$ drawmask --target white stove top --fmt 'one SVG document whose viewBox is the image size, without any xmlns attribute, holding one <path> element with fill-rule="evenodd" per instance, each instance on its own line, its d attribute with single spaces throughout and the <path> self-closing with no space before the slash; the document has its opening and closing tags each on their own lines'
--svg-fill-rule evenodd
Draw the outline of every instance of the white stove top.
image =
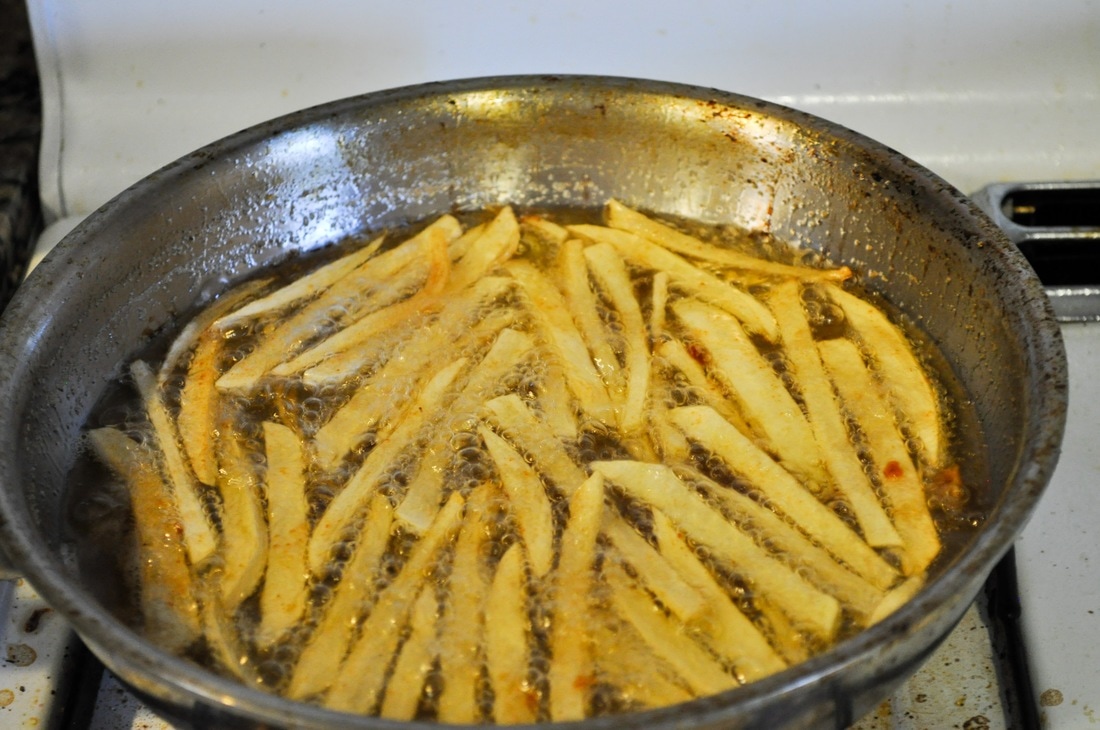
<svg viewBox="0 0 1100 730">
<path fill-rule="evenodd" d="M 271 117 L 324 101 L 394 86 L 450 78 L 518 73 L 585 73 L 646 77 L 721 88 L 787 104 L 832 119 L 897 148 L 969 193 L 991 182 L 1015 180 L 1100 179 L 1100 4 L 1091 0 L 1049 0 L 1041 5 L 1020 0 L 864 0 L 755 2 L 751 0 L 610 1 L 432 0 L 398 3 L 363 3 L 352 0 L 199 0 L 172 4 L 125 0 L 29 0 L 42 79 L 45 122 L 41 173 L 42 197 L 52 226 L 42 238 L 47 246 L 84 215 L 145 174 L 207 142 Z M 1071 730 L 1100 724 L 1100 492 L 1093 488 L 1100 475 L 1098 388 L 1093 372 L 1100 353 L 1100 324 L 1065 327 L 1071 370 L 1071 411 L 1065 453 L 1047 496 L 1017 547 L 1025 628 L 1036 697 L 1046 729 Z M 926 691 L 916 688 L 895 699 L 893 716 L 869 718 L 863 728 L 939 727 L 919 713 Z M 971 676 L 969 705 L 958 674 L 936 675 L 960 696 L 963 710 L 1000 702 L 984 680 L 988 673 Z M 109 730 L 141 710 L 130 708 L 96 721 Z"/>
</svg>

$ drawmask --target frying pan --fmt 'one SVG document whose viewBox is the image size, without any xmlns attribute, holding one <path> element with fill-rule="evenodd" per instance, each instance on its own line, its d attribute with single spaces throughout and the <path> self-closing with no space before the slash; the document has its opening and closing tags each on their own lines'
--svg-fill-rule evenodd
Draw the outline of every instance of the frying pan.
<svg viewBox="0 0 1100 730">
<path fill-rule="evenodd" d="M 1049 303 L 1026 261 L 965 197 L 915 162 L 854 132 L 790 109 L 730 93 L 651 81 L 596 77 L 509 77 L 455 81 L 384 91 L 315 107 L 256 126 L 192 153 L 137 183 L 87 218 L 30 275 L 0 320 L 0 543 L 10 568 L 30 581 L 112 671 L 152 706 L 184 727 L 394 728 L 411 726 L 329 712 L 238 685 L 151 646 L 101 605 L 80 577 L 63 507 L 66 484 L 90 410 L 150 336 L 199 302 L 262 267 L 323 247 L 351 233 L 397 227 L 443 213 L 509 203 L 520 208 L 597 207 L 610 197 L 651 212 L 765 231 L 794 246 L 811 248 L 860 272 L 863 282 L 924 332 L 959 382 L 967 438 L 980 445 L 971 453 L 988 509 L 981 526 L 917 596 L 886 620 L 803 664 L 742 688 L 661 710 L 586 721 L 582 727 L 844 727 L 875 706 L 923 661 L 959 619 L 989 572 L 1022 528 L 1055 467 L 1065 418 L 1067 386 L 1063 347 Z"/>
</svg>

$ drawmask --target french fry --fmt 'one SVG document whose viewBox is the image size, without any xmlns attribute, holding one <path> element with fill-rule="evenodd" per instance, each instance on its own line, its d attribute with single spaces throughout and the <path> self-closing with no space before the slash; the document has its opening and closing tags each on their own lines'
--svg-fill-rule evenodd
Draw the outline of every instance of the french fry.
<svg viewBox="0 0 1100 730">
<path fill-rule="evenodd" d="M 554 528 L 550 502 L 539 476 L 520 454 L 516 452 L 509 443 L 487 428 L 482 427 L 478 430 L 497 469 L 503 489 L 507 495 L 519 528 L 520 534 L 529 554 L 532 571 L 536 577 L 542 577 L 550 570 L 553 559 Z"/>
<path fill-rule="evenodd" d="M 860 343 L 871 355 L 894 404 L 911 434 L 923 445 L 923 456 L 931 467 L 941 466 L 942 457 L 942 433 L 938 399 L 933 385 L 904 333 L 877 307 L 837 286 L 828 286 L 828 296 L 843 309 L 848 323 L 859 339 Z"/>
<path fill-rule="evenodd" d="M 595 570 L 597 539 L 604 510 L 603 476 L 595 473 L 581 484 L 570 500 L 570 516 L 562 535 L 559 562 L 554 582 L 554 605 L 551 629 L 551 661 L 549 669 L 550 695 L 550 716 L 553 721 L 579 720 L 586 716 L 587 698 L 585 680 L 594 674 L 591 632 L 577 629 L 591 622 L 591 593 Z"/>
<path fill-rule="evenodd" d="M 203 635 L 207 649 L 213 656 L 218 665 L 246 684 L 256 685 L 260 683 L 257 674 L 234 619 L 221 602 L 217 585 L 213 585 L 211 581 L 204 580 L 199 582 L 198 594 L 202 605 L 202 615 Z"/>
<path fill-rule="evenodd" d="M 177 432 L 171 420 L 157 386 L 156 378 L 149 366 L 143 361 L 138 360 L 131 364 L 131 374 L 143 401 L 145 411 L 155 434 L 159 453 L 163 461 L 173 501 L 179 516 L 183 533 L 183 538 L 191 565 L 199 567 L 213 554 L 217 546 L 217 539 L 214 527 L 205 511 L 194 479 L 185 462 L 178 443 Z"/>
<path fill-rule="evenodd" d="M 735 318 L 716 308 L 696 300 L 682 299 L 672 305 L 673 311 L 690 334 L 705 350 L 713 372 L 725 389 L 734 394 L 741 412 L 755 433 L 762 435 L 779 460 L 801 476 L 819 483 L 828 481 L 810 425 L 779 377 L 752 344 Z"/>
<path fill-rule="evenodd" d="M 306 561 L 309 534 L 308 505 L 306 499 L 305 468 L 302 445 L 297 435 L 289 427 L 267 421 L 263 424 L 267 465 L 266 474 L 267 522 L 270 534 L 266 572 L 260 598 L 260 622 L 257 632 L 257 642 L 270 644 L 299 621 L 305 612 L 308 595 L 307 581 L 309 573 Z"/>
<path fill-rule="evenodd" d="M 146 447 L 137 443 L 115 428 L 105 427 L 89 431 L 86 438 L 100 460 L 128 485 L 138 547 L 138 574 L 140 581 L 140 603 L 146 636 L 169 651 L 181 651 L 197 640 L 201 633 L 201 619 L 185 547 L 180 537 L 180 520 L 175 499 L 155 467 L 155 459 Z"/>
<path fill-rule="evenodd" d="M 499 430 L 522 451 L 530 455 L 539 471 L 548 478 L 561 493 L 570 498 L 586 477 L 584 472 L 572 459 L 554 432 L 529 409 L 518 395 L 510 393 L 485 402 L 485 418 Z"/>
<path fill-rule="evenodd" d="M 409 634 L 402 646 L 393 670 L 388 680 L 379 713 L 381 717 L 397 720 L 412 720 L 415 715 L 423 689 L 423 683 L 431 667 L 432 650 L 431 643 L 434 637 L 438 609 L 437 600 L 431 584 L 422 587 L 411 612 Z"/>
<path fill-rule="evenodd" d="M 461 291 L 490 272 L 509 258 L 515 253 L 520 239 L 519 226 L 511 207 L 504 207 L 485 228 L 482 235 L 473 240 L 468 250 L 456 264 L 448 291 Z"/>
<path fill-rule="evenodd" d="M 930 513 L 920 475 L 895 424 L 892 410 L 880 394 L 878 387 L 855 345 L 844 338 L 818 342 L 818 348 L 823 361 L 845 405 L 853 414 L 860 427 L 881 481 L 880 490 L 885 499 L 895 526 L 903 541 L 902 567 L 906 576 L 913 576 L 924 570 L 939 553 L 941 545 L 938 534 Z"/>
<path fill-rule="evenodd" d="M 723 459 L 734 472 L 743 476 L 776 508 L 782 512 L 837 559 L 844 561 L 856 573 L 881 590 L 893 584 L 897 576 L 893 568 L 838 516 L 823 504 L 796 479 L 708 406 L 688 406 L 671 410 L 669 417 L 689 438 Z"/>
<path fill-rule="evenodd" d="M 528 214 L 521 217 L 520 223 L 521 233 L 521 239 L 534 239 L 556 249 L 566 242 L 569 232 L 562 226 L 541 215 L 533 214 Z"/>
<path fill-rule="evenodd" d="M 632 233 L 594 225 L 576 225 L 568 227 L 571 233 L 598 243 L 608 243 L 615 247 L 624 258 L 639 267 L 665 273 L 669 276 L 671 285 L 722 309 L 739 320 L 747 329 L 769 341 L 775 341 L 778 335 L 773 316 L 766 306 L 750 294 L 696 266 L 674 253 Z"/>
<path fill-rule="evenodd" d="M 688 701 L 694 696 L 674 669 L 660 657 L 655 655 L 638 632 L 630 623 L 620 618 L 610 609 L 596 616 L 591 627 L 593 644 L 600 648 L 595 654 L 595 680 L 613 686 L 625 705 L 631 709 L 643 709 L 669 706 Z"/>
<path fill-rule="evenodd" d="M 850 439 L 841 409 L 820 359 L 800 299 L 798 282 L 790 281 L 776 285 L 772 290 L 770 301 L 780 328 L 790 366 L 799 385 L 812 428 L 827 469 L 833 478 L 832 483 L 849 504 L 868 544 L 874 547 L 899 547 L 901 539 L 880 502 L 860 462 L 854 445 Z"/>
<path fill-rule="evenodd" d="M 325 607 L 322 618 L 303 649 L 295 666 L 286 693 L 291 699 L 303 699 L 319 695 L 327 689 L 333 678 L 333 666 L 342 661 L 349 649 L 354 631 L 365 608 L 372 603 L 376 593 L 375 574 L 390 539 L 393 520 L 393 510 L 386 495 L 376 494 L 372 499 L 365 521 L 351 555 L 343 569 L 341 579 Z"/>
<path fill-rule="evenodd" d="M 753 585 L 755 590 L 770 597 L 800 625 L 825 638 L 834 636 L 839 627 L 840 607 L 836 599 L 810 584 L 807 580 L 758 546 L 679 480 L 670 468 L 663 465 L 629 461 L 597 461 L 592 463 L 592 468 L 636 498 L 665 512 L 685 534 L 708 549 L 720 559 L 727 561 Z"/>
<path fill-rule="evenodd" d="M 735 406 L 707 375 L 703 367 L 689 352 L 679 339 L 667 339 L 658 343 L 653 352 L 682 374 L 689 385 L 694 388 L 705 404 L 709 405 L 746 436 L 753 432 Z"/>
<path fill-rule="evenodd" d="M 213 486 L 217 480 L 217 458 L 214 446 L 220 399 L 220 394 L 215 386 L 217 375 L 217 361 L 221 351 L 221 339 L 215 330 L 206 330 L 199 339 L 190 362 L 186 378 L 180 394 L 180 406 L 176 420 L 180 441 L 197 478 L 201 483 Z"/>
<path fill-rule="evenodd" d="M 652 288 L 650 322 L 650 330 L 652 338 L 657 338 L 666 332 L 666 312 L 669 296 L 669 276 L 667 272 L 659 271 L 652 276 Z"/>
<path fill-rule="evenodd" d="M 392 582 L 380 593 L 377 601 L 362 625 L 358 637 L 338 671 L 330 663 L 328 671 L 334 677 L 323 704 L 333 709 L 363 713 L 375 710 L 383 690 L 386 674 L 397 648 L 415 598 L 427 572 L 432 568 L 442 547 L 460 526 L 465 501 L 454 493 L 439 514 L 432 526 L 412 548 L 406 562 Z"/>
<path fill-rule="evenodd" d="M 703 597 L 706 609 L 703 614 L 694 618 L 691 625 L 702 628 L 706 644 L 728 663 L 735 667 L 738 679 L 743 683 L 753 681 L 786 668 L 787 664 L 771 646 L 761 632 L 734 603 L 728 591 L 722 587 L 695 553 L 683 540 L 669 518 L 659 510 L 653 510 L 654 532 L 662 555 Z"/>
<path fill-rule="evenodd" d="M 486 607 L 486 625 L 491 628 L 486 635 L 486 652 L 489 678 L 494 694 L 493 718 L 497 724 L 517 724 L 534 722 L 537 718 L 538 699 L 528 684 L 527 674 L 530 657 L 529 624 L 527 609 L 527 583 L 523 551 L 520 544 L 513 544 L 502 557 L 493 578 Z"/>
<path fill-rule="evenodd" d="M 426 423 L 437 415 L 452 384 L 468 362 L 466 358 L 459 358 L 438 372 L 426 383 L 417 397 L 395 418 L 385 433 L 379 435 L 378 441 L 354 475 L 330 503 L 314 527 L 309 543 L 308 557 L 311 572 L 317 576 L 323 571 L 330 546 L 338 542 L 342 534 L 369 500 L 381 477 Z"/>
<path fill-rule="evenodd" d="M 607 244 L 597 244 L 583 250 L 589 270 L 620 315 L 626 352 L 626 393 L 620 417 L 620 428 L 629 435 L 642 429 L 645 406 L 649 388 L 650 356 L 645 322 L 624 262 L 614 248 Z"/>
<path fill-rule="evenodd" d="M 220 436 L 217 446 L 219 469 L 218 489 L 222 497 L 222 528 L 218 555 L 222 565 L 220 579 L 220 599 L 226 611 L 232 614 L 245 599 L 252 595 L 259 584 L 266 568 L 269 542 L 269 534 L 264 512 L 260 483 L 251 454 L 247 450 L 237 425 L 226 416 L 219 427 Z"/>
<path fill-rule="evenodd" d="M 559 254 L 559 264 L 561 288 L 570 313 L 590 351 L 593 362 L 612 395 L 618 394 L 624 387 L 620 363 L 609 338 L 607 330 L 599 314 L 598 300 L 589 283 L 589 271 L 582 242 L 577 239 L 569 239 L 563 245 Z"/>
<path fill-rule="evenodd" d="M 572 408 L 572 402 L 564 378 L 561 363 L 547 363 L 545 373 L 538 386 L 538 402 L 548 426 L 559 439 L 570 441 L 577 439 L 578 431 L 576 417 Z"/>
<path fill-rule="evenodd" d="M 706 261 L 771 277 L 842 281 L 851 277 L 851 271 L 847 266 L 835 269 L 816 269 L 804 266 L 792 266 L 766 260 L 762 258 L 738 252 L 728 248 L 705 243 L 696 238 L 629 208 L 618 201 L 612 200 L 605 207 L 605 219 L 608 226 L 636 234 L 679 254 Z"/>
</svg>

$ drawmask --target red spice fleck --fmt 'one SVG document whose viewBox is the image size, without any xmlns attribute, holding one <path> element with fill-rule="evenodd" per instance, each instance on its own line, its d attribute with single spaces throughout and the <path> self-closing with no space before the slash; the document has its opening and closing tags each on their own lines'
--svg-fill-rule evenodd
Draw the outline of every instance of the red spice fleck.
<svg viewBox="0 0 1100 730">
<path fill-rule="evenodd" d="M 596 682 L 595 675 L 591 674 L 587 674 L 585 675 L 580 675 L 576 677 L 573 683 L 575 688 L 579 690 L 584 690 L 593 686 Z"/>
<path fill-rule="evenodd" d="M 889 479 L 898 479 L 902 477 L 904 473 L 902 466 L 898 461 L 894 460 L 887 463 L 883 470 L 884 476 Z"/>
<path fill-rule="evenodd" d="M 691 357 L 701 364 L 706 365 L 709 359 L 706 350 L 695 344 L 690 342 L 685 345 L 687 351 Z"/>
</svg>

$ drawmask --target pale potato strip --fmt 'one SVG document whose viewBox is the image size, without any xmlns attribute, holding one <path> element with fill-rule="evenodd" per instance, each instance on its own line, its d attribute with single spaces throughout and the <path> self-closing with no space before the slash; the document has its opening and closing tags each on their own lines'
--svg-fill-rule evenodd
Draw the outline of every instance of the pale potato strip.
<svg viewBox="0 0 1100 730">
<path fill-rule="evenodd" d="M 595 616 L 591 629 L 595 645 L 601 648 L 595 654 L 596 676 L 599 681 L 609 683 L 632 709 L 640 709 L 669 706 L 690 700 L 693 696 L 671 666 L 654 653 L 632 625 L 612 614 Z"/>
<path fill-rule="evenodd" d="M 741 412 L 755 433 L 762 435 L 781 462 L 803 477 L 821 483 L 827 483 L 828 479 L 809 423 L 780 378 L 754 346 L 738 322 L 726 312 L 696 300 L 682 299 L 672 305 L 673 311 L 695 341 L 706 350 L 713 373 L 727 390 L 735 396 Z"/>
<path fill-rule="evenodd" d="M 736 407 L 715 383 L 708 377 L 703 367 L 689 352 L 679 339 L 666 339 L 658 343 L 654 349 L 655 354 L 681 373 L 703 402 L 713 408 L 745 435 L 751 435 L 752 431 Z"/>
<path fill-rule="evenodd" d="M 625 572 L 620 565 L 605 563 L 605 576 L 611 587 L 612 602 L 617 613 L 634 627 L 654 653 L 674 667 L 681 679 L 698 695 L 712 695 L 738 686 L 737 680 L 725 671 L 722 666 L 692 640 L 678 621 L 665 615 Z"/>
<path fill-rule="evenodd" d="M 834 339 L 818 342 L 819 352 L 846 407 L 851 411 L 861 430 L 880 480 L 880 491 L 887 503 L 891 516 L 904 544 L 902 562 L 904 573 L 911 576 L 921 573 L 940 552 L 940 540 L 929 510 L 921 477 L 911 458 L 893 417 L 893 411 L 882 396 L 873 376 L 866 366 L 856 346 L 850 340 Z"/>
<path fill-rule="evenodd" d="M 667 272 L 659 271 L 652 276 L 652 284 L 650 326 L 651 337 L 656 338 L 666 333 L 666 312 L 669 296 L 669 276 Z"/>
<path fill-rule="evenodd" d="M 553 559 L 554 528 L 550 500 L 537 473 L 509 443 L 487 428 L 480 427 L 479 432 L 496 467 L 504 491 L 507 495 L 523 541 L 529 555 L 533 573 L 537 577 L 542 577 L 550 570 Z"/>
<path fill-rule="evenodd" d="M 577 239 L 569 239 L 563 246 L 559 254 L 559 271 L 560 285 L 569 311 L 590 351 L 593 362 L 612 395 L 618 394 L 625 386 L 620 364 L 609 339 L 607 330 L 599 314 L 598 300 L 589 283 L 589 272 L 582 242 Z"/>
<path fill-rule="evenodd" d="M 569 441 L 576 439 L 578 434 L 577 422 L 572 407 L 572 401 L 565 380 L 562 363 L 553 362 L 545 365 L 546 371 L 537 386 L 538 392 L 537 400 L 547 424 L 558 438 Z"/>
<path fill-rule="evenodd" d="M 184 543 L 191 565 L 198 567 L 213 554 L 217 546 L 216 531 L 202 505 L 196 482 L 186 464 L 180 450 L 177 431 L 170 418 L 158 387 L 155 375 L 144 361 L 138 360 L 131 364 L 131 374 L 142 399 L 146 414 L 152 426 L 173 498 L 182 526 Z"/>
<path fill-rule="evenodd" d="M 616 421 L 613 407 L 607 390 L 591 358 L 587 347 L 571 317 L 563 296 L 549 279 L 527 262 L 514 260 L 507 263 L 508 270 L 524 290 L 530 303 L 529 309 L 549 345 L 554 348 L 563 365 L 566 381 L 585 413 L 604 423 L 610 424 Z"/>
<path fill-rule="evenodd" d="M 512 393 L 486 401 L 486 419 L 523 452 L 530 455 L 537 469 L 549 479 L 561 493 L 570 498 L 586 477 L 584 472 L 572 459 L 553 431 L 534 414 L 518 394 Z"/>
<path fill-rule="evenodd" d="M 340 492 L 332 500 L 314 527 L 309 544 L 309 565 L 313 574 L 318 575 L 323 571 L 330 547 L 341 539 L 341 535 L 365 505 L 380 479 L 400 454 L 414 439 L 424 424 L 432 421 L 443 406 L 444 400 L 454 381 L 467 364 L 467 358 L 460 358 L 439 371 L 425 384 L 416 398 L 410 400 L 379 437 L 377 442 L 360 467 Z"/>
<path fill-rule="evenodd" d="M 626 393 L 620 418 L 620 427 L 627 434 L 633 434 L 642 428 L 644 420 L 644 411 L 649 390 L 650 356 L 645 322 L 628 273 L 622 258 L 613 247 L 607 244 L 596 244 L 585 249 L 584 254 L 590 271 L 613 306 L 619 312 L 625 345 L 626 381 Z"/>
<path fill-rule="evenodd" d="M 769 276 L 785 277 L 795 277 L 805 280 L 829 280 L 842 281 L 851 277 L 851 271 L 847 266 L 836 269 L 823 269 L 786 265 L 704 242 L 630 208 L 613 199 L 605 206 L 605 220 L 609 226 L 642 236 L 670 250 L 687 256 Z"/>
<path fill-rule="evenodd" d="M 215 384 L 218 375 L 217 361 L 221 352 L 222 339 L 216 331 L 206 330 L 199 339 L 188 367 L 187 375 L 180 393 L 180 405 L 176 420 L 179 437 L 191 467 L 199 481 L 207 485 L 215 486 L 217 479 L 217 458 L 214 446 L 220 396 Z"/>
<path fill-rule="evenodd" d="M 917 575 L 909 578 L 888 593 L 870 617 L 868 626 L 875 624 L 886 618 L 915 596 L 925 584 L 925 575 Z"/>
<path fill-rule="evenodd" d="M 461 524 L 464 504 L 462 497 L 453 493 L 431 527 L 411 549 L 407 561 L 393 580 L 379 595 L 378 600 L 362 624 L 358 637 L 342 665 L 337 668 L 334 657 L 329 657 L 328 671 L 332 676 L 331 685 L 323 704 L 334 709 L 362 713 L 374 711 L 383 688 L 387 670 L 396 651 L 416 595 L 423 584 L 441 549 Z"/>
<path fill-rule="evenodd" d="M 621 517 L 614 511 L 607 511 L 602 530 L 610 540 L 621 561 L 630 565 L 641 583 L 676 616 L 686 624 L 704 611 L 705 605 L 703 595 L 679 573 L 658 550 L 641 536 Z"/>
<path fill-rule="evenodd" d="M 379 713 L 379 717 L 408 721 L 414 718 L 422 694 L 424 681 L 431 667 L 432 655 L 432 643 L 435 637 L 438 602 L 431 584 L 427 583 L 422 589 L 411 611 L 409 634 L 401 648 L 392 673 L 388 680 Z"/>
<path fill-rule="evenodd" d="M 232 673 L 237 679 L 249 684 L 259 684 L 258 677 L 233 616 L 226 611 L 220 600 L 217 586 L 207 579 L 200 582 L 199 594 L 202 607 L 203 637 L 210 653 L 222 668 Z"/>
<path fill-rule="evenodd" d="M 826 466 L 833 478 L 832 483 L 848 503 L 868 544 L 874 547 L 899 547 L 901 539 L 874 491 L 874 487 L 864 470 L 848 433 L 841 408 L 819 357 L 800 299 L 800 285 L 793 280 L 774 286 L 769 300 L 779 325 L 789 365 L 799 386 L 812 428 Z"/>
<path fill-rule="evenodd" d="M 494 695 L 493 718 L 500 725 L 530 723 L 537 719 L 537 698 L 527 686 L 527 674 L 530 656 L 527 604 L 527 581 L 522 546 L 514 543 L 502 557 L 493 578 L 486 607 L 486 654 L 489 678 Z"/>
<path fill-rule="evenodd" d="M 735 472 L 751 483 L 771 505 L 778 509 L 814 540 L 878 589 L 883 590 L 893 584 L 897 577 L 896 571 L 835 513 L 822 503 L 794 477 L 708 406 L 689 406 L 670 410 L 669 417 L 689 438 L 720 458 Z"/>
<path fill-rule="evenodd" d="M 215 330 L 225 332 L 245 321 L 279 310 L 312 298 L 371 258 L 383 244 L 386 236 L 378 236 L 366 245 L 344 255 L 306 275 L 301 277 L 261 298 L 216 318 L 213 324 Z"/>
<path fill-rule="evenodd" d="M 751 583 L 754 590 L 770 597 L 800 625 L 823 637 L 833 637 L 839 627 L 840 607 L 835 598 L 821 591 L 793 570 L 758 546 L 676 477 L 670 468 L 663 465 L 629 461 L 598 461 L 592 463 L 592 468 L 603 473 L 605 477 L 634 497 L 665 512 L 688 537 L 706 547 L 718 558 L 728 562 Z"/>
<path fill-rule="evenodd" d="M 940 466 L 942 457 L 942 436 L 939 403 L 933 384 L 916 356 L 913 346 L 905 335 L 879 308 L 837 286 L 828 286 L 829 297 L 843 309 L 849 326 L 856 333 L 861 344 L 870 354 L 893 403 L 900 412 L 903 422 L 923 446 L 923 456 L 931 466 Z"/>
<path fill-rule="evenodd" d="M 294 668 L 286 693 L 291 699 L 303 699 L 317 695 L 327 689 L 333 679 L 333 669 L 348 652 L 353 633 L 365 608 L 373 601 L 375 594 L 375 574 L 390 539 L 394 513 L 387 497 L 379 493 L 373 497 L 365 521 L 351 555 L 343 569 L 341 578 L 324 609 L 323 616 L 304 647 Z"/>
<path fill-rule="evenodd" d="M 534 214 L 522 215 L 520 222 L 521 236 L 529 236 L 545 242 L 555 247 L 564 244 L 568 237 L 568 231 L 562 226 L 540 215 Z"/>
<path fill-rule="evenodd" d="M 223 390 L 247 390 L 272 369 L 297 354 L 303 343 L 315 336 L 319 325 L 327 320 L 335 309 L 341 312 L 339 324 L 346 325 L 373 311 L 404 297 L 407 291 L 425 278 L 427 268 L 418 264 L 424 257 L 424 247 L 431 247 L 433 241 L 447 243 L 461 235 L 461 227 L 451 216 L 443 216 L 412 238 L 382 254 L 375 256 L 338 280 L 301 309 L 280 323 L 275 330 L 264 337 L 257 347 L 219 378 L 216 385 Z"/>
<path fill-rule="evenodd" d="M 750 331 L 770 341 L 775 341 L 778 335 L 774 318 L 765 305 L 747 292 L 695 266 L 681 257 L 635 234 L 600 226 L 578 225 L 569 227 L 570 232 L 598 243 L 606 242 L 614 246 L 625 259 L 642 268 L 667 273 L 673 286 L 714 305 L 734 316 Z"/>
<path fill-rule="evenodd" d="M 308 597 L 306 554 L 310 529 L 309 523 L 303 448 L 298 436 L 289 427 L 266 421 L 263 425 L 267 465 L 265 478 L 268 522 L 270 536 L 266 572 L 260 598 L 260 622 L 257 628 L 257 643 L 272 644 L 290 628 L 301 620 L 306 608 Z"/>
<path fill-rule="evenodd" d="M 443 723 L 472 724 L 479 720 L 478 683 L 480 679 L 482 658 L 482 643 L 485 629 L 484 610 L 490 583 L 481 552 L 486 539 L 485 520 L 489 518 L 490 501 L 495 489 L 483 483 L 471 490 L 467 503 L 467 513 L 457 537 L 451 571 L 448 577 L 446 607 L 441 621 L 438 658 L 442 688 L 437 699 L 438 720 Z"/>
<path fill-rule="evenodd" d="M 520 236 L 518 223 L 511 208 L 505 206 L 486 226 L 481 235 L 472 241 L 468 250 L 455 265 L 448 290 L 452 292 L 464 289 L 490 272 L 512 256 L 518 247 Z"/>
<path fill-rule="evenodd" d="M 187 563 L 186 551 L 179 534 L 179 521 L 176 504 L 168 487 L 154 465 L 155 461 L 148 448 L 137 443 L 115 428 L 98 428 L 88 432 L 87 439 L 100 460 L 125 481 L 129 492 L 138 552 L 139 595 L 145 634 L 150 640 L 170 651 L 183 651 L 201 635 L 201 621 L 192 575 Z"/>
<path fill-rule="evenodd" d="M 217 447 L 219 467 L 218 489 L 222 497 L 222 527 L 219 556 L 222 563 L 220 599 L 228 613 L 236 611 L 240 604 L 254 592 L 263 576 L 267 563 L 269 536 L 262 500 L 262 487 L 254 466 L 254 462 L 236 425 L 226 417 L 220 423 Z"/>
<path fill-rule="evenodd" d="M 550 716 L 553 721 L 580 720 L 586 716 L 587 686 L 594 675 L 592 633 L 585 628 L 594 621 L 590 597 L 595 574 L 597 539 L 604 510 L 604 479 L 599 473 L 595 473 L 578 487 L 569 504 L 570 515 L 562 534 L 559 561 L 554 580 L 553 616 L 551 627 L 551 659 L 549 668 L 550 696 Z"/>
<path fill-rule="evenodd" d="M 743 683 L 756 680 L 786 668 L 787 663 L 771 646 L 764 635 L 744 614 L 695 553 L 683 540 L 669 518 L 661 510 L 653 510 L 653 526 L 659 549 L 665 558 L 704 598 L 706 609 L 704 613 L 693 620 L 692 624 L 703 628 L 703 635 L 708 646 L 726 661 L 734 666 L 738 677 Z"/>
</svg>

